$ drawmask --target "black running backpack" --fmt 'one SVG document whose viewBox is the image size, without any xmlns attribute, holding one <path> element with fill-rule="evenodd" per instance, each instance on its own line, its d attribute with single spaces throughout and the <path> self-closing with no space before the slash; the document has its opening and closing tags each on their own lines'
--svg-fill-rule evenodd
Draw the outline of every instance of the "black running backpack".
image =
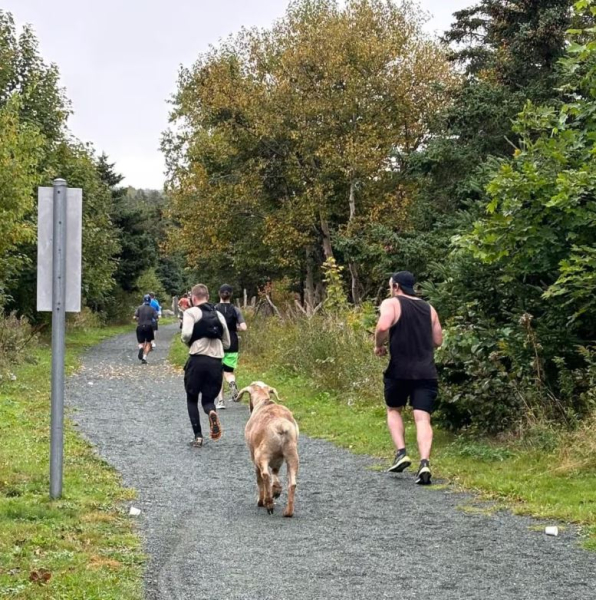
<svg viewBox="0 0 596 600">
<path fill-rule="evenodd" d="M 195 323 L 190 343 L 191 346 L 196 340 L 204 338 L 222 340 L 224 331 L 223 326 L 213 305 L 206 303 L 198 306 L 202 313 L 201 319 Z"/>
</svg>

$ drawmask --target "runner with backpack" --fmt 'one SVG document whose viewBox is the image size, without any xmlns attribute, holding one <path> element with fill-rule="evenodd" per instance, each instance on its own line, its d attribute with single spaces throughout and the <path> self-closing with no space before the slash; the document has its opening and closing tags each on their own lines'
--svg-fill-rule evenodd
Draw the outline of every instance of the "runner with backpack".
<svg viewBox="0 0 596 600">
<path fill-rule="evenodd" d="M 231 303 L 233 292 L 232 286 L 225 284 L 220 287 L 219 294 L 221 302 L 215 305 L 216 310 L 224 316 L 229 330 L 231 343 L 229 348 L 225 352 L 223 362 L 223 376 L 228 384 L 232 400 L 236 403 L 238 396 L 238 390 L 235 378 L 235 369 L 237 368 L 239 352 L 239 342 L 238 331 L 246 331 L 247 327 L 243 316 L 240 310 Z M 223 384 L 216 405 L 218 409 L 226 409 L 223 393 Z"/>
<path fill-rule="evenodd" d="M 222 429 L 215 405 L 215 401 L 222 387 L 223 380 L 222 369 L 222 361 L 224 357 L 224 350 L 230 347 L 230 335 L 225 318 L 209 301 L 209 291 L 205 285 L 199 284 L 192 287 L 191 300 L 193 306 L 184 312 L 181 336 L 182 341 L 189 346 L 189 355 L 184 370 L 184 380 L 187 397 L 187 407 L 194 434 L 193 446 L 198 448 L 204 445 L 198 406 L 200 395 L 203 409 L 208 416 L 211 440 L 221 439 Z"/>
</svg>

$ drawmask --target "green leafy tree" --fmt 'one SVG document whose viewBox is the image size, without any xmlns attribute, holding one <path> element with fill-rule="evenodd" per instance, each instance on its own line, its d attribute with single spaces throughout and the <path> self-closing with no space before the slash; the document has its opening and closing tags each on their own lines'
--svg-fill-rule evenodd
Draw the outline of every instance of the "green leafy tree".
<svg viewBox="0 0 596 600">
<path fill-rule="evenodd" d="M 20 97 L 14 94 L 7 103 L 0 108 L 0 254 L 3 258 L 0 268 L 0 306 L 4 303 L 7 284 L 22 272 L 23 259 L 18 250 L 23 244 L 31 242 L 35 234 L 33 224 L 26 219 L 33 208 L 33 197 L 31 191 L 39 179 L 39 164 L 44 140 L 35 126 L 22 122 L 20 115 Z"/>
<path fill-rule="evenodd" d="M 246 31 L 200 58 L 192 69 L 182 71 L 171 118 L 181 127 L 165 136 L 164 147 L 170 171 L 170 191 L 175 219 L 181 224 L 175 240 L 183 246 L 194 266 L 216 262 L 225 254 L 238 272 L 260 272 L 265 278 L 303 278 L 312 301 L 324 260 L 332 257 L 339 246 L 351 279 L 352 300 L 359 302 L 363 292 L 361 271 L 364 266 L 357 239 L 368 221 L 382 219 L 398 222 L 403 213 L 401 206 L 407 195 L 398 180 L 405 158 L 427 139 L 429 118 L 445 101 L 440 89 L 455 82 L 442 49 L 423 34 L 418 12 L 408 5 L 401 6 L 382 0 L 352 0 L 343 5 L 331 0 L 306 0 L 292 4 L 284 18 L 268 31 Z"/>
</svg>

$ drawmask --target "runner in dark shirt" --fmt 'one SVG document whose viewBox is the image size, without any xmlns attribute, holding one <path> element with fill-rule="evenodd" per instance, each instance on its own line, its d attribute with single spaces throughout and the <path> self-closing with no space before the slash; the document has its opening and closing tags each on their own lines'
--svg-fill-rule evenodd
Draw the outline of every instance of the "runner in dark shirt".
<svg viewBox="0 0 596 600">
<path fill-rule="evenodd" d="M 143 299 L 143 304 L 135 310 L 134 318 L 137 322 L 137 330 L 136 330 L 138 345 L 138 357 L 142 364 L 147 364 L 147 357 L 152 349 L 152 342 L 154 338 L 154 333 L 153 324 L 158 316 L 157 312 L 151 305 L 151 296 L 145 295 Z"/>
<path fill-rule="evenodd" d="M 433 307 L 416 296 L 414 289 L 415 279 L 411 272 L 403 271 L 393 275 L 390 281 L 391 298 L 383 301 L 375 336 L 375 355 L 387 356 L 385 343 L 389 341 L 390 361 L 384 376 L 385 396 L 388 426 L 398 452 L 389 472 L 401 472 L 412 464 L 406 452 L 402 411 L 409 399 L 413 409 L 421 461 L 416 480 L 420 484 L 431 483 L 430 458 L 432 439 L 431 415 L 438 390 L 437 373 L 434 361 L 434 349 L 442 344 L 442 330 L 437 313 Z"/>
<path fill-rule="evenodd" d="M 223 363 L 224 379 L 228 384 L 232 401 L 238 401 L 238 388 L 236 383 L 235 370 L 237 368 L 239 355 L 239 340 L 238 331 L 247 331 L 247 326 L 240 309 L 235 306 L 231 303 L 233 293 L 233 289 L 229 284 L 224 284 L 219 289 L 220 302 L 215 305 L 216 310 L 224 316 L 230 333 L 231 343 L 230 347 L 225 352 Z M 216 405 L 218 409 L 226 409 L 222 386 Z"/>
</svg>

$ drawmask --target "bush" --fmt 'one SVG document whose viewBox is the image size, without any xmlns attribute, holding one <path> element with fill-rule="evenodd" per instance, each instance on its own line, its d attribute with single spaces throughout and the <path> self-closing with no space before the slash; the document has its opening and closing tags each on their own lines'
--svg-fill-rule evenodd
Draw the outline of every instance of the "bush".
<svg viewBox="0 0 596 600">
<path fill-rule="evenodd" d="M 83 306 L 81 312 L 72 314 L 67 314 L 67 329 L 72 330 L 98 328 L 104 324 L 102 317 L 99 313 L 93 312 L 90 308 Z"/>
<path fill-rule="evenodd" d="M 22 317 L 17 317 L 14 312 L 9 315 L 0 315 L 0 382 L 6 378 L 12 377 L 11 369 L 16 365 L 22 362 L 27 356 L 31 354 L 31 346 L 37 345 L 37 338 L 36 334 L 26 318 Z"/>
<path fill-rule="evenodd" d="M 383 362 L 373 355 L 372 336 L 362 322 L 366 314 L 354 311 L 340 316 L 328 314 L 307 318 L 278 319 L 270 318 L 256 318 L 250 322 L 249 330 L 245 335 L 244 349 L 261 361 L 284 371 L 311 379 L 321 390 L 333 390 L 340 393 L 348 404 L 373 400 L 377 402 L 382 398 L 382 382 Z"/>
</svg>

